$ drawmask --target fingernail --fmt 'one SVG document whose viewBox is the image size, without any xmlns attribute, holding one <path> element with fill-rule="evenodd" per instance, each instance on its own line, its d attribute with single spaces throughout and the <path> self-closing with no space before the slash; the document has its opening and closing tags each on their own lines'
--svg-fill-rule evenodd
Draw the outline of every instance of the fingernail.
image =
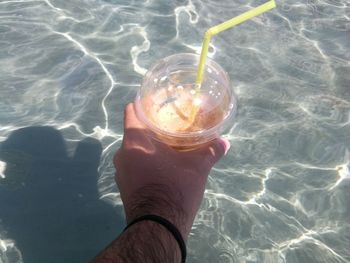
<svg viewBox="0 0 350 263">
<path fill-rule="evenodd" d="M 221 138 L 221 140 L 220 140 L 222 144 L 223 145 L 225 150 L 224 155 L 228 155 L 227 154 L 230 149 L 231 145 L 229 141 L 230 140 L 224 139 L 226 138 Z"/>
</svg>

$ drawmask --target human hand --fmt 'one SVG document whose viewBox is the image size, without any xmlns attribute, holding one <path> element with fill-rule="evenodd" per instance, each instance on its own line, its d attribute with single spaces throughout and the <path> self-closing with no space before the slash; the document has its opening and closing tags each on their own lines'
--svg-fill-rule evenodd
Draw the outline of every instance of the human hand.
<svg viewBox="0 0 350 263">
<path fill-rule="evenodd" d="M 216 139 L 198 149 L 185 152 L 178 151 L 161 142 L 156 141 L 147 135 L 148 130 L 138 119 L 135 112 L 134 104 L 128 104 L 125 110 L 124 123 L 124 136 L 122 146 L 117 152 L 114 158 L 114 164 L 116 168 L 116 179 L 124 206 L 127 222 L 130 223 L 133 219 L 146 214 L 155 214 L 163 217 L 167 219 L 177 226 L 186 240 L 191 229 L 193 222 L 202 200 L 208 175 L 213 165 L 229 150 L 229 142 L 222 139 Z"/>
</svg>

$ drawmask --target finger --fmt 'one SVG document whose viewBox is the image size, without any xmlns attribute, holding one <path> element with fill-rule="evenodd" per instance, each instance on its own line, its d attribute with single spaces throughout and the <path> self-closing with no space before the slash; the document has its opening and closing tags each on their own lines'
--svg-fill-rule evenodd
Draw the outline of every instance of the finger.
<svg viewBox="0 0 350 263">
<path fill-rule="evenodd" d="M 133 129 L 131 128 L 138 129 L 145 129 L 145 127 L 142 122 L 138 119 L 135 109 L 135 104 L 133 103 L 129 103 L 126 107 L 124 113 L 124 127 L 125 131 L 128 129 Z"/>
<path fill-rule="evenodd" d="M 122 149 L 131 147 L 136 149 L 137 148 L 144 151 L 151 151 L 154 147 L 151 141 L 150 136 L 150 131 L 138 118 L 135 107 L 136 107 L 135 103 L 131 103 L 126 106 L 125 110 L 124 121 L 124 135 L 122 145 Z"/>
<path fill-rule="evenodd" d="M 121 148 L 119 148 L 115 154 L 113 158 L 113 163 L 115 168 L 118 169 L 119 163 L 120 163 L 121 155 Z"/>
<path fill-rule="evenodd" d="M 230 142 L 226 139 L 220 138 L 216 138 L 218 139 L 215 139 L 208 144 L 206 148 L 207 150 L 206 152 L 207 158 L 212 164 L 213 165 L 217 162 L 225 155 L 226 155 L 230 148 Z"/>
</svg>

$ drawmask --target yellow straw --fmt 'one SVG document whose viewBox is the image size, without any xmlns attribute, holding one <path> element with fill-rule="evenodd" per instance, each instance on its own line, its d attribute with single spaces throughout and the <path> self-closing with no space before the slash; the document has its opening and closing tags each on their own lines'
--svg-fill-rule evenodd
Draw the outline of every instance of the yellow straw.
<svg viewBox="0 0 350 263">
<path fill-rule="evenodd" d="M 212 37 L 221 32 L 233 27 L 254 17 L 276 7 L 275 1 L 272 0 L 240 15 L 220 24 L 209 29 L 205 34 L 202 46 L 202 49 L 197 73 L 196 84 L 196 94 L 199 95 L 201 85 L 203 78 L 205 66 L 207 56 L 210 42 Z"/>
<path fill-rule="evenodd" d="M 274 0 L 272 0 L 240 15 L 220 24 L 209 29 L 205 34 L 202 46 L 202 49 L 197 73 L 196 82 L 195 94 L 197 98 L 200 96 L 200 91 L 204 73 L 205 65 L 211 38 L 219 33 L 235 26 L 263 13 L 276 7 L 276 4 Z M 195 119 L 200 108 L 198 105 L 194 105 L 192 108 L 188 122 L 190 126 L 194 123 Z"/>
</svg>

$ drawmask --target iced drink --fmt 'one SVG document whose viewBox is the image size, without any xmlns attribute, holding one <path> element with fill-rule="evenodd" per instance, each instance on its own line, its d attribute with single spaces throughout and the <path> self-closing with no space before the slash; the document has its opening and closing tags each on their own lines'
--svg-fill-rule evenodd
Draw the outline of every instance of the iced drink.
<svg viewBox="0 0 350 263">
<path fill-rule="evenodd" d="M 236 110 L 236 101 L 227 75 L 218 64 L 213 61 L 209 61 L 206 74 L 199 93 L 196 90 L 195 82 L 196 70 L 198 63 L 198 56 L 191 54 L 177 54 L 162 60 L 158 63 L 146 74 L 141 88 L 137 96 L 136 103 L 138 116 L 150 129 L 153 133 L 153 137 L 179 149 L 189 149 L 209 141 L 220 135 L 223 131 L 229 120 L 231 120 Z"/>
</svg>

